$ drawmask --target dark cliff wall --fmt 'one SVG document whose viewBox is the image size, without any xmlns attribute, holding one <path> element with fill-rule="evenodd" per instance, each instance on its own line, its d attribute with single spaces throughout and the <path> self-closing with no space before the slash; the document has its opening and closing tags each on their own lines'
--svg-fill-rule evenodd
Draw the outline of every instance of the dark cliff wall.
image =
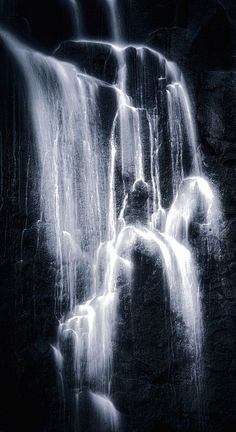
<svg viewBox="0 0 236 432">
<path fill-rule="evenodd" d="M 124 25 L 128 40 L 147 43 L 178 63 L 185 73 L 190 88 L 196 116 L 204 171 L 218 188 L 223 208 L 222 240 L 212 239 L 221 249 L 221 264 L 215 260 L 208 261 L 206 254 L 202 253 L 200 259 L 204 292 L 205 358 L 206 383 L 204 393 L 206 411 L 205 430 L 216 432 L 235 430 L 234 406 L 234 356 L 235 309 L 234 296 L 236 239 L 235 238 L 236 124 L 235 106 L 236 100 L 236 74 L 235 67 L 236 45 L 236 9 L 234 0 L 189 0 L 143 1 L 123 1 Z M 4 432 L 13 432 L 15 421 L 24 432 L 60 431 L 64 429 L 57 377 L 50 345 L 55 339 L 57 321 L 54 312 L 54 283 L 56 270 L 45 250 L 44 231 L 37 223 L 39 218 L 37 182 L 29 108 L 25 100 L 23 77 L 1 42 L 0 55 L 1 62 L 0 75 L 1 183 L 1 234 L 0 288 L 1 302 L 1 389 L 4 396 L 1 406 L 0 429 Z M 194 431 L 191 421 L 195 411 L 181 412 L 180 404 L 173 403 L 173 389 L 179 381 L 183 385 L 182 365 L 175 365 L 171 373 L 165 369 L 170 355 L 163 342 L 169 336 L 160 332 L 163 314 L 164 295 L 149 292 L 149 286 L 161 283 L 157 269 L 149 279 L 136 278 L 134 302 L 122 295 L 120 331 L 123 337 L 116 343 L 123 345 L 123 355 L 116 355 L 120 365 L 119 378 L 124 384 L 116 392 L 116 399 L 125 416 L 133 415 L 132 431 Z M 54 49 L 60 41 L 74 35 L 74 23 L 68 6 L 61 0 L 34 2 L 27 0 L 1 0 L 0 5 L 0 23 L 32 44 L 46 51 Z M 110 34 L 102 1 L 83 1 L 85 36 L 107 38 Z M 149 273 L 151 258 L 144 256 L 137 272 L 143 271 Z M 129 311 L 132 315 L 136 338 L 130 346 Z M 66 406 L 66 432 L 72 428 Z M 28 198 L 27 215 L 25 202 L 26 188 Z M 185 397 L 189 402 L 193 396 L 185 392 Z M 137 249 L 136 263 L 141 259 Z M 156 309 L 152 309 L 153 298 Z M 24 254 L 24 264 L 20 261 Z"/>
</svg>

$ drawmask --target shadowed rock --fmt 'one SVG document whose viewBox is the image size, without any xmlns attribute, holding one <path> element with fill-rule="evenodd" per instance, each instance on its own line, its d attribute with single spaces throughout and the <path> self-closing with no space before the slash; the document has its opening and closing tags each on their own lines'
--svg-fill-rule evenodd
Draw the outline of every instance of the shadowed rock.
<svg viewBox="0 0 236 432">
<path fill-rule="evenodd" d="M 148 186 L 143 180 L 139 180 L 135 182 L 135 183 L 132 191 L 128 194 L 127 202 L 124 213 L 124 218 L 127 224 L 133 225 L 138 224 L 146 225 L 148 220 L 148 215 L 147 202 L 149 195 Z"/>
</svg>

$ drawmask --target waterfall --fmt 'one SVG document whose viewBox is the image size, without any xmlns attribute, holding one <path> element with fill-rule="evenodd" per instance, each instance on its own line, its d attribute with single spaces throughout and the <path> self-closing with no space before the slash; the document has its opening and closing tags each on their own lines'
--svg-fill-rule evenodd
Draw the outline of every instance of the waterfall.
<svg viewBox="0 0 236 432">
<path fill-rule="evenodd" d="M 119 280 L 120 274 L 131 291 L 133 274 L 132 252 L 138 239 L 151 250 L 157 261 L 161 260 L 168 287 L 171 309 L 182 322 L 181 332 L 185 333 L 187 344 L 186 349 L 194 359 L 194 376 L 201 356 L 202 336 L 202 317 L 197 266 L 189 237 L 189 227 L 194 221 L 211 229 L 217 230 L 218 209 L 213 191 L 207 179 L 203 177 L 197 147 L 197 138 L 189 95 L 184 81 L 178 68 L 159 53 L 145 46 L 120 46 L 121 34 L 116 1 L 106 0 L 110 13 L 113 38 L 113 43 L 109 45 L 117 61 L 116 80 L 111 84 L 96 79 L 73 65 L 42 54 L 25 46 L 7 33 L 0 34 L 23 71 L 28 91 L 28 101 L 31 111 L 35 142 L 35 152 L 37 156 L 41 182 L 39 187 L 41 202 L 40 224 L 46 232 L 48 250 L 58 265 L 58 276 L 56 282 L 56 312 L 59 320 L 58 339 L 52 348 L 62 381 L 66 379 L 66 369 L 72 368 L 74 399 L 77 413 L 83 392 L 89 390 L 89 402 L 99 417 L 97 431 L 104 431 L 103 425 L 107 424 L 108 431 L 121 430 L 120 414 L 116 408 L 112 393 L 113 359 L 113 343 L 117 322 L 117 307 L 119 303 Z M 114 94 L 115 105 L 108 143 L 104 139 L 100 108 L 100 91 L 104 86 L 110 88 Z M 133 60 L 136 76 L 131 76 L 129 57 Z M 79 427 L 80 419 L 78 414 L 75 428 Z M 195 382 L 199 386 L 199 376 Z"/>
<path fill-rule="evenodd" d="M 116 42 L 120 42 L 122 37 L 121 24 L 121 19 L 117 3 L 117 0 L 105 0 L 106 5 L 107 3 L 108 14 L 108 18 L 110 26 L 110 31 L 112 38 L 112 40 Z"/>
<path fill-rule="evenodd" d="M 74 26 L 75 37 L 80 37 L 83 32 L 83 23 L 81 17 L 81 10 L 79 6 L 79 2 L 76 0 L 69 0 L 69 2 L 71 6 L 71 12 L 73 16 Z"/>
</svg>

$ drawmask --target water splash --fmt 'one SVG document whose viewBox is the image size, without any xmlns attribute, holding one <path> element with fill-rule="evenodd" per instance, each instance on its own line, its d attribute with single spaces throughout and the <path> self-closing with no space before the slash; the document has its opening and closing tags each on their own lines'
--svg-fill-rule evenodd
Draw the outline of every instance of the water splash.
<svg viewBox="0 0 236 432">
<path fill-rule="evenodd" d="M 91 400 L 97 412 L 97 418 L 98 416 L 97 422 L 98 422 L 96 426 L 97 430 L 113 432 L 115 432 L 119 430 L 119 419 L 120 415 L 108 397 L 90 392 Z"/>
<path fill-rule="evenodd" d="M 201 225 L 206 225 L 216 236 L 219 230 L 218 226 L 219 218 L 219 206 L 217 198 L 209 184 L 205 178 L 196 176 L 183 179 L 167 217 L 165 230 L 170 235 L 180 241 L 188 240 L 190 223 L 195 222 Z"/>
</svg>

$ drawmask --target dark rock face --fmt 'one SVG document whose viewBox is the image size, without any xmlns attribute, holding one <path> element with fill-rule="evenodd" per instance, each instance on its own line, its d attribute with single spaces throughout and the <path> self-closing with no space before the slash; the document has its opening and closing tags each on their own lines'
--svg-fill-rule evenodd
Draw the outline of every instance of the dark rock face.
<svg viewBox="0 0 236 432">
<path fill-rule="evenodd" d="M 127 224 L 132 224 L 134 225 L 139 224 L 146 225 L 148 220 L 147 202 L 149 195 L 148 189 L 148 185 L 142 180 L 138 180 L 134 185 L 132 191 L 128 195 L 127 201 L 124 213 L 124 218 Z"/>
<path fill-rule="evenodd" d="M 234 375 L 233 357 L 234 335 L 234 295 L 233 290 L 235 275 L 234 269 L 235 243 L 235 234 L 233 226 L 235 221 L 235 194 L 234 190 L 235 178 L 235 116 L 232 111 L 235 101 L 236 92 L 234 71 L 210 71 L 202 75 L 198 86 L 202 88 L 198 93 L 198 117 L 204 154 L 203 163 L 206 171 L 218 188 L 221 200 L 224 220 L 222 227 L 220 248 L 221 264 L 217 261 L 208 262 L 204 283 L 206 342 L 206 360 L 209 412 L 209 422 L 212 430 L 233 430 L 235 420 L 233 411 Z"/>
<path fill-rule="evenodd" d="M 80 70 L 101 80 L 110 84 L 113 84 L 116 80 L 117 76 L 117 56 L 112 47 L 107 44 L 96 44 L 87 42 L 64 41 L 58 48 L 55 53 L 56 57 L 62 60 L 67 61 L 73 62 Z"/>
<path fill-rule="evenodd" d="M 8 2 L 3 0 L 0 6 L 0 21 L 3 26 L 9 29 L 14 33 L 30 42 L 32 44 L 36 43 L 42 50 L 51 50 L 56 47 L 61 40 L 73 37 L 75 33 L 75 28 L 73 12 L 70 6 L 70 2 L 66 2 L 62 0 L 43 0 L 39 2 L 32 2 L 29 0 L 13 0 Z"/>
<path fill-rule="evenodd" d="M 113 379 L 115 390 L 114 397 L 116 404 L 123 415 L 123 421 L 127 428 L 127 431 L 146 432 L 159 430 L 168 432 L 186 430 L 198 431 L 197 408 L 198 404 L 196 388 L 191 383 L 191 370 L 192 360 L 185 348 L 185 338 L 178 330 L 178 317 L 171 311 L 169 298 L 169 294 L 159 248 L 145 243 L 139 237 L 133 247 L 133 260 L 134 264 L 133 273 L 134 278 L 130 290 L 126 286 L 120 287 L 120 305 L 118 313 L 119 317 L 115 350 L 115 371 Z M 191 397 L 188 393 L 191 387 Z"/>
<path fill-rule="evenodd" d="M 190 56 L 191 62 L 195 65 L 196 69 L 199 65 L 204 64 L 206 69 L 217 69 L 224 65 L 224 68 L 229 69 L 235 66 L 235 61 L 233 53 L 234 53 L 236 48 L 235 31 L 236 28 L 234 22 L 227 18 L 227 14 L 222 6 L 216 9 L 215 13 L 199 31 L 196 37 L 193 41 L 190 52 Z M 217 34 L 221 34 L 221 38 L 217 38 Z"/>
<path fill-rule="evenodd" d="M 209 236 L 207 241 L 199 240 L 197 226 L 191 228 L 202 280 L 202 294 L 205 333 L 204 352 L 205 383 L 203 390 L 205 410 L 203 430 L 213 432 L 233 431 L 235 426 L 234 393 L 235 366 L 233 361 L 235 322 L 235 297 L 234 290 L 236 241 L 235 237 L 236 125 L 235 111 L 236 95 L 235 54 L 235 31 L 236 9 L 234 0 L 188 1 L 184 0 L 154 1 L 123 1 L 124 15 L 124 27 L 130 41 L 145 41 L 177 62 L 186 72 L 187 81 L 192 85 L 192 92 L 198 126 L 204 172 L 208 175 L 219 192 L 223 214 L 220 239 Z M 0 118 L 1 170 L 0 224 L 1 344 L 1 387 L 4 397 L 0 407 L 0 429 L 5 432 L 13 432 L 15 423 L 26 432 L 73 431 L 69 404 L 65 408 L 65 416 L 61 415 L 63 408 L 60 396 L 60 385 L 50 344 L 55 342 L 57 326 L 54 299 L 54 287 L 57 270 L 45 247 L 45 227 L 39 223 L 39 191 L 33 139 L 23 77 L 1 42 L 0 96 L 1 100 Z M 183 341 L 179 335 L 173 333 L 176 317 L 171 315 L 160 261 L 152 256 L 140 242 L 134 248 L 135 276 L 131 293 L 125 285 L 121 286 L 117 340 L 115 340 L 115 371 L 113 379 L 113 398 L 122 415 L 123 422 L 127 432 L 176 431 L 194 432 L 198 426 L 196 393 L 189 394 L 190 369 L 188 357 L 182 348 Z M 74 22 L 69 9 L 63 1 L 37 2 L 17 0 L 0 4 L 1 23 L 37 46 L 51 52 L 61 41 L 75 36 Z M 111 53 L 110 47 L 90 48 L 64 42 L 56 55 L 76 63 L 78 57 L 86 72 L 93 73 L 100 79 L 113 83 L 118 60 Z M 83 1 L 84 21 L 88 37 L 109 36 L 106 13 L 101 2 Z M 114 99 L 113 90 L 100 90 L 102 98 L 107 97 L 102 114 L 104 123 Z M 210 261 L 207 253 L 207 242 L 211 242 L 221 256 Z M 145 204 L 146 193 L 130 198 L 132 203 Z M 164 177 L 169 177 L 166 168 L 162 167 Z"/>
</svg>

